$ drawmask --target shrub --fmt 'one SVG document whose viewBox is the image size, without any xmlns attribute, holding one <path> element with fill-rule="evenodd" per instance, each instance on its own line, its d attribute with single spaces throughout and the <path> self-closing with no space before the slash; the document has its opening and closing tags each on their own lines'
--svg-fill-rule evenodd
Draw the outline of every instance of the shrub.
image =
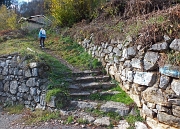
<svg viewBox="0 0 180 129">
<path fill-rule="evenodd" d="M 8 10 L 5 5 L 2 5 L 0 8 L 0 18 L 1 16 L 0 21 L 0 30 L 15 29 L 16 29 L 17 25 L 16 22 L 17 24 L 16 20 L 17 22 L 17 15 L 14 10 Z"/>
<path fill-rule="evenodd" d="M 50 11 L 52 16 L 55 18 L 56 24 L 58 24 L 64 26 L 70 26 L 75 22 L 80 21 L 80 20 L 89 18 L 91 13 L 92 13 L 95 7 L 104 1 L 105 0 L 52 0 L 50 1 L 46 1 L 46 3 L 49 3 L 50 7 Z"/>
</svg>

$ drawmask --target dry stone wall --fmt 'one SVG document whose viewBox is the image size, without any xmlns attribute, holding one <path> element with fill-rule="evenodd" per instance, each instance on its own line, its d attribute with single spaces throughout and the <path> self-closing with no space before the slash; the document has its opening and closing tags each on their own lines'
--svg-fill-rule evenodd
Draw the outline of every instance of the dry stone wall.
<svg viewBox="0 0 180 129">
<path fill-rule="evenodd" d="M 180 67 L 171 65 L 166 62 L 168 62 L 164 55 L 167 56 L 170 50 L 174 50 L 175 53 L 179 53 L 180 49 L 180 39 L 176 39 L 172 40 L 166 34 L 164 37 L 164 41 L 154 44 L 147 48 L 140 45 L 135 44 L 132 38 L 128 36 L 125 41 L 115 40 L 113 39 L 109 42 L 104 42 L 100 45 L 95 45 L 93 41 L 93 35 L 91 35 L 90 39 L 85 39 L 81 42 L 79 42 L 85 49 L 91 55 L 101 61 L 107 72 L 116 80 L 121 84 L 122 89 L 126 91 L 129 95 L 135 102 L 141 111 L 141 115 L 145 118 L 149 126 L 153 129 L 175 129 L 180 128 Z"/>
<path fill-rule="evenodd" d="M 12 103 L 10 104 L 20 103 L 24 104 L 26 107 L 31 108 L 45 108 L 46 106 L 45 97 L 45 93 L 47 89 L 48 83 L 49 83 L 47 77 L 47 72 L 44 68 L 44 65 L 36 62 L 28 63 L 28 62 L 25 57 L 21 57 L 21 56 L 15 53 L 15 54 L 1 56 L 0 59 L 0 101 L 5 104 L 7 104 Z"/>
</svg>

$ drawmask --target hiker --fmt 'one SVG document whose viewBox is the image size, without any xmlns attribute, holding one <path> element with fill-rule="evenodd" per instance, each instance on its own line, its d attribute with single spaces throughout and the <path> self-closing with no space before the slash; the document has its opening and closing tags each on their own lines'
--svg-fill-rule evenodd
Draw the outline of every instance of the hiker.
<svg viewBox="0 0 180 129">
<path fill-rule="evenodd" d="M 39 37 L 38 35 L 40 42 L 40 47 L 44 48 L 44 43 L 46 36 L 46 32 L 42 27 L 39 32 Z"/>
</svg>

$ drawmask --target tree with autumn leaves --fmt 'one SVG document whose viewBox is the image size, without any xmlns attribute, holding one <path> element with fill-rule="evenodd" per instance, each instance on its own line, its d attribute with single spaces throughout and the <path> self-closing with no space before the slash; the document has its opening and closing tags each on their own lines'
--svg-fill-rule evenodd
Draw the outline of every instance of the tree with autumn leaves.
<svg viewBox="0 0 180 129">
<path fill-rule="evenodd" d="M 5 5 L 1 5 L 3 6 L 0 6 L 0 18 L 1 16 L 0 21 L 0 30 L 15 29 L 17 26 L 17 15 L 14 10 L 8 10 L 6 6 Z"/>
<path fill-rule="evenodd" d="M 94 9 L 96 7 L 105 1 L 106 0 L 46 0 L 47 5 L 49 5 L 49 10 L 51 15 L 55 18 L 56 22 L 56 24 L 64 26 L 70 26 L 74 23 L 83 20 L 81 19 L 85 19 L 90 18 L 90 16 Z"/>
</svg>

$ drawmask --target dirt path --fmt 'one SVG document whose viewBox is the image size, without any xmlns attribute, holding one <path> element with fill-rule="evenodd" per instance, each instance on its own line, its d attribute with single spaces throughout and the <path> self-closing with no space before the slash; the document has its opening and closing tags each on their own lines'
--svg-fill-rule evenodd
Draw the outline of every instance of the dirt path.
<svg viewBox="0 0 180 129">
<path fill-rule="evenodd" d="M 4 112 L 2 107 L 0 105 L 0 129 L 83 129 L 81 128 L 86 129 L 92 129 L 91 127 L 83 127 L 79 125 L 63 125 L 57 120 L 53 120 L 46 122 L 42 122 L 37 125 L 36 126 L 36 122 L 34 125 L 26 125 L 18 120 L 22 119 L 23 115 L 21 114 L 17 115 L 19 114 L 8 115 L 8 113 Z M 95 128 L 93 129 L 98 129 L 99 128 Z"/>
<path fill-rule="evenodd" d="M 81 72 L 81 70 L 75 67 L 70 64 L 60 56 L 55 54 L 54 52 L 48 49 L 44 49 L 44 51 L 57 59 L 64 65 L 68 67 L 68 68 L 72 70 L 72 72 Z"/>
</svg>

